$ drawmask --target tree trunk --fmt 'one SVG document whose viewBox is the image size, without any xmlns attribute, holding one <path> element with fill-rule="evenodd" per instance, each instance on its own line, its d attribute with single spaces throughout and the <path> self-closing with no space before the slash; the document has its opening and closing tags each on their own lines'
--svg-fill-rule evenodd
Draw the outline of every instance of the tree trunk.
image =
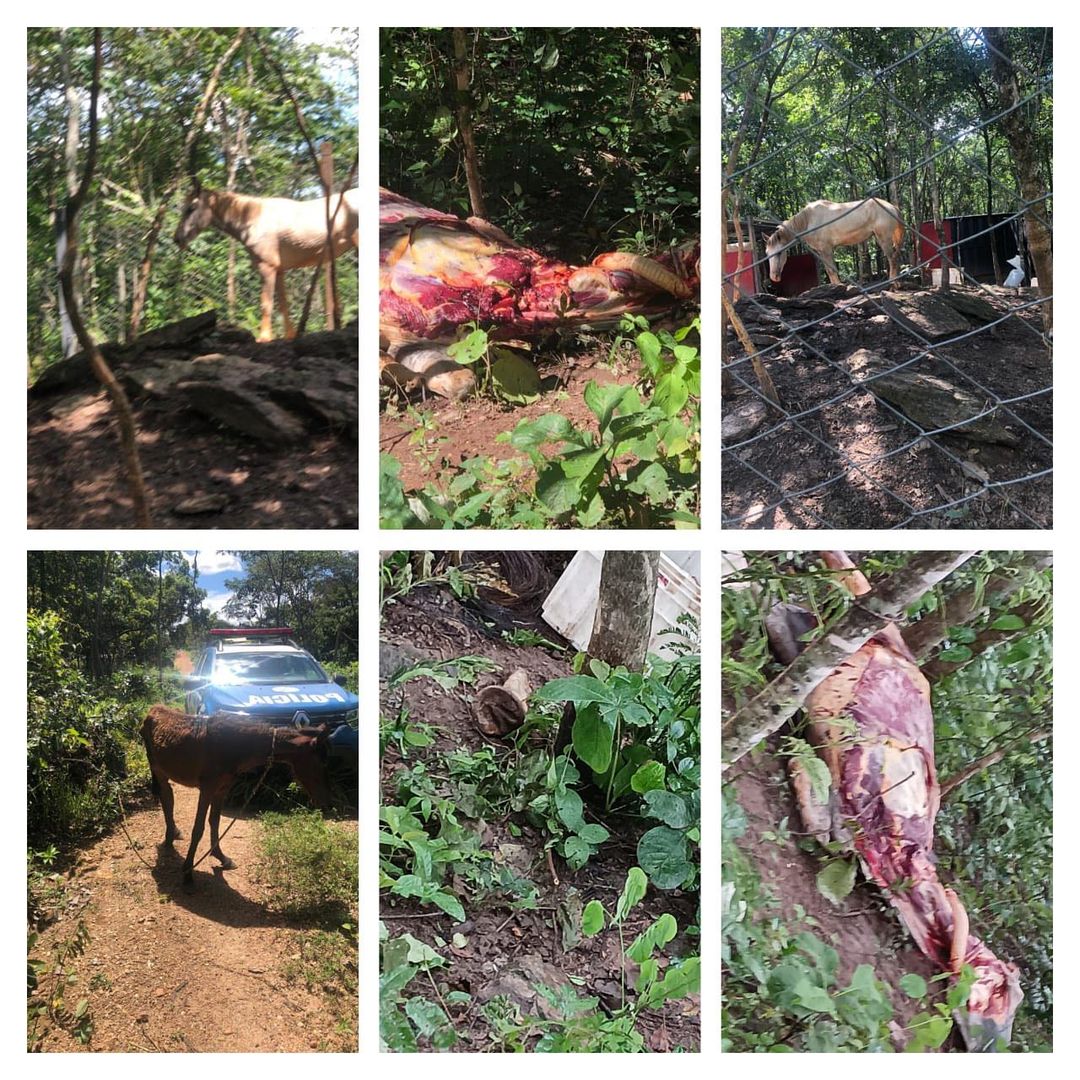
<svg viewBox="0 0 1080 1080">
<path fill-rule="evenodd" d="M 464 28 L 453 28 L 454 59 L 453 68 L 455 81 L 458 128 L 462 138 L 466 176 L 469 192 L 472 215 L 483 219 L 487 218 L 471 114 L 469 85 L 471 80 L 467 56 L 467 44 Z"/>
<path fill-rule="evenodd" d="M 61 65 L 64 84 L 64 94 L 67 111 L 64 150 L 66 196 L 69 201 L 76 192 L 79 182 L 77 163 L 81 109 L 78 91 L 73 84 L 69 60 L 69 45 L 66 28 L 59 29 Z M 68 248 L 78 246 L 78 223 L 69 223 L 62 208 L 57 210 L 55 220 L 56 242 L 56 266 L 58 274 L 63 266 Z M 78 349 L 78 341 L 68 312 L 66 300 L 62 292 L 59 299 L 59 312 L 62 350 L 64 357 L 71 357 Z M 77 277 L 71 285 L 77 300 L 79 293 Z"/>
<path fill-rule="evenodd" d="M 806 648 L 786 670 L 741 709 L 722 722 L 724 768 L 736 762 L 759 742 L 779 729 L 800 707 L 813 690 L 885 625 L 902 616 L 907 608 L 974 555 L 974 551 L 953 552 L 932 551 L 917 553 L 902 567 L 851 608 L 816 641 Z"/>
<path fill-rule="evenodd" d="M 990 53 L 990 67 L 1004 109 L 1008 110 L 1000 119 L 1000 124 L 1009 142 L 1025 207 L 1024 216 L 1029 252 L 1035 267 L 1040 295 L 1047 298 L 1042 307 L 1044 329 L 1048 334 L 1053 328 L 1052 296 L 1053 281 L 1052 237 L 1044 218 L 1048 214 L 1047 185 L 1040 177 L 1037 160 L 1038 144 L 1034 130 L 1019 105 L 1021 97 L 1017 74 L 1001 28 L 984 27 L 982 32 Z"/>
<path fill-rule="evenodd" d="M 603 558 L 598 598 L 592 631 L 587 651 L 590 656 L 614 666 L 623 665 L 632 671 L 642 671 L 651 634 L 660 552 L 608 551 Z"/>
</svg>

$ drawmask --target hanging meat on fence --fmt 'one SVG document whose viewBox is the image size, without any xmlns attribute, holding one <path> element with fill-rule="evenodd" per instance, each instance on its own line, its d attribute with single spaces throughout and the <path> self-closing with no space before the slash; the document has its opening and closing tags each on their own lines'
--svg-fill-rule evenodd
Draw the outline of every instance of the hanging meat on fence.
<svg viewBox="0 0 1080 1080">
<path fill-rule="evenodd" d="M 883 889 L 923 953 L 942 971 L 958 978 L 966 964 L 975 972 L 966 1006 L 953 1013 L 969 1051 L 991 1051 L 1010 1039 L 1013 1018 L 1023 997 L 1017 967 L 998 958 L 969 928 L 968 914 L 955 892 L 939 880 L 932 851 L 935 819 L 941 794 L 934 764 L 934 731 L 930 687 L 896 626 L 889 624 L 868 641 L 811 692 L 804 705 L 808 740 L 828 766 L 831 782 L 828 800 L 818 799 L 804 765 L 792 757 L 789 769 L 805 829 L 823 842 L 838 841 L 854 849 L 868 879 Z M 765 623 L 775 653 L 788 664 L 804 646 L 798 639 L 810 629 L 804 610 L 787 604 L 775 606 Z M 855 597 L 865 595 L 872 587 L 844 552 L 822 552 L 823 559 Z"/>
</svg>

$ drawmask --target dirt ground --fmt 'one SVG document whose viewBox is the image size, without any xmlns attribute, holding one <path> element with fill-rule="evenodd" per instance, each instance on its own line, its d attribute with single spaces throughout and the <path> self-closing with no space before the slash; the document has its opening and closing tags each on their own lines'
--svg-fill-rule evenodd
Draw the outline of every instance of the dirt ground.
<svg viewBox="0 0 1080 1080">
<path fill-rule="evenodd" d="M 223 873 L 210 858 L 195 869 L 195 892 L 184 892 L 180 879 L 186 839 L 169 848 L 158 847 L 165 831 L 162 812 L 149 796 L 142 804 L 127 807 L 126 829 L 139 852 L 133 851 L 122 827 L 80 853 L 66 887 L 71 900 L 59 919 L 42 932 L 36 953 L 45 955 L 51 942 L 71 937 L 80 918 L 91 935 L 85 953 L 71 961 L 78 979 L 66 992 L 71 1001 L 87 997 L 95 1026 L 91 1045 L 82 1046 L 63 1031 L 51 1030 L 40 1049 L 45 1051 L 144 1052 L 303 1052 L 347 1049 L 322 996 L 283 976 L 283 963 L 300 955 L 302 924 L 267 910 L 264 890 L 255 876 L 257 821 L 243 816 L 222 839 L 222 847 L 238 866 Z M 196 809 L 197 791 L 174 785 L 177 823 L 187 837 Z M 228 807 L 222 819 L 223 831 L 230 817 Z M 355 831 L 355 821 L 338 825 Z"/>
<path fill-rule="evenodd" d="M 393 455 L 402 465 L 400 480 L 407 491 L 432 482 L 439 486 L 444 460 L 454 467 L 467 458 L 481 456 L 497 461 L 526 457 L 523 453 L 495 440 L 498 434 L 513 430 L 519 422 L 530 421 L 550 412 L 558 412 L 579 427 L 596 430 L 596 419 L 583 400 L 587 383 L 632 385 L 636 380 L 630 367 L 618 364 L 614 370 L 607 365 L 608 349 L 598 342 L 590 350 L 539 363 L 540 375 L 548 387 L 537 401 L 527 406 L 512 406 L 483 396 L 455 404 L 431 394 L 413 404 L 434 426 L 426 445 L 412 446 L 409 440 L 417 428 L 400 403 L 391 401 L 382 411 L 380 425 L 380 451 Z M 533 470 L 527 469 L 524 475 L 531 476 Z"/>
<path fill-rule="evenodd" d="M 487 906 L 467 896 L 463 897 L 467 920 L 463 925 L 412 900 L 383 897 L 380 914 L 392 935 L 407 932 L 433 946 L 450 941 L 456 932 L 466 936 L 464 947 L 451 947 L 452 963 L 445 972 L 450 989 L 468 991 L 473 1002 L 455 1009 L 452 1016 L 460 1037 L 458 1051 L 485 1051 L 491 1046 L 477 1003 L 512 986 L 572 984 L 579 995 L 597 995 L 606 1009 L 620 1006 L 620 969 L 623 961 L 617 932 L 606 931 L 564 950 L 558 916 L 567 904 L 599 898 L 610 910 L 621 891 L 628 869 L 636 863 L 636 843 L 644 828 L 638 820 L 609 815 L 602 821 L 612 836 L 579 872 L 570 870 L 558 856 L 554 861 L 555 881 L 544 856 L 544 837 L 520 816 L 508 813 L 503 819 L 476 822 L 488 849 L 538 886 L 537 909 L 514 911 L 492 899 Z M 563 640 L 530 610 L 472 612 L 444 589 L 417 589 L 385 611 L 380 641 L 382 650 L 413 649 L 444 660 L 468 654 L 489 657 L 499 668 L 479 681 L 483 684 L 501 682 L 515 668 L 525 668 L 533 685 L 570 674 L 571 651 L 555 655 L 541 646 L 512 646 L 500 637 L 500 629 L 528 628 L 559 644 Z M 437 743 L 403 761 L 392 743 L 382 760 L 382 801 L 394 801 L 398 773 L 454 748 L 491 746 L 507 764 L 515 754 L 509 741 L 485 738 L 477 729 L 468 702 L 458 693 L 443 691 L 429 679 L 419 679 L 405 684 L 405 701 L 413 717 L 436 727 Z M 639 1026 L 651 1052 L 694 1051 L 700 1046 L 700 998 L 696 995 L 644 1014 Z M 682 931 L 697 920 L 697 895 L 652 890 L 626 923 L 627 942 L 665 911 L 674 915 L 681 931 L 667 952 L 697 952 L 697 939 L 688 940 Z M 383 692 L 383 714 L 397 710 L 400 692 Z M 537 1011 L 528 1000 L 517 1000 L 524 1013 Z M 590 821 L 603 811 L 587 809 Z"/>
<path fill-rule="evenodd" d="M 725 520 L 734 528 L 1049 528 L 1052 524 L 1052 476 L 1034 476 L 1052 467 L 1052 361 L 1041 337 L 1041 316 L 1037 306 L 1015 313 L 1008 320 L 931 351 L 917 366 L 918 373 L 944 379 L 977 396 L 979 409 L 994 397 L 1014 403 L 995 417 L 1017 438 L 1014 446 L 972 440 L 955 433 L 919 439 L 917 429 L 867 388 L 853 382 L 843 364 L 858 348 L 871 349 L 896 365 L 912 359 L 923 349 L 908 331 L 872 306 L 836 304 L 834 315 L 822 318 L 812 291 L 787 301 L 764 297 L 765 307 L 778 306 L 785 325 L 815 324 L 789 337 L 780 325 L 754 324 L 762 311 L 749 299 L 738 304 L 788 416 L 788 420 L 765 408 L 749 387 L 758 383 L 747 362 L 737 366 L 739 381 L 724 400 L 723 509 Z M 740 411 L 761 409 L 757 428 L 729 437 L 727 420 Z M 1007 289 L 976 293 L 1000 317 L 1018 303 Z M 743 351 L 731 343 L 725 353 L 737 362 Z M 964 324 L 975 332 L 980 320 Z M 798 314 L 800 302 L 813 306 Z"/>
<path fill-rule="evenodd" d="M 161 401 L 133 401 L 152 520 L 156 528 L 356 528 L 357 462 L 356 447 L 331 432 L 315 436 L 298 446 L 269 447 L 228 432 L 209 420 Z M 104 391 L 88 390 L 72 394 L 62 399 L 31 400 L 28 417 L 28 527 L 71 529 L 131 528 L 133 517 L 126 481 L 120 470 L 119 444 Z M 225 496 L 225 506 L 219 511 L 194 515 L 176 512 L 185 501 L 201 495 Z"/>
</svg>

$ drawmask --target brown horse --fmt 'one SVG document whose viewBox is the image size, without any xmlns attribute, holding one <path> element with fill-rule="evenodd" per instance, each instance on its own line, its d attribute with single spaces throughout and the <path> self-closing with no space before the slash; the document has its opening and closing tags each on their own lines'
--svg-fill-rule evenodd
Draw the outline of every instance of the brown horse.
<svg viewBox="0 0 1080 1080">
<path fill-rule="evenodd" d="M 208 189 L 196 185 L 186 203 L 173 239 L 182 249 L 205 228 L 213 227 L 241 242 L 246 248 L 262 278 L 261 317 L 259 341 L 271 340 L 271 319 L 275 290 L 283 320 L 286 338 L 296 337 L 289 315 L 285 285 L 285 270 L 315 266 L 325 260 L 327 251 L 327 200 L 322 196 L 302 201 L 283 198 L 264 198 Z M 329 209 L 331 217 L 332 258 L 336 258 L 349 247 L 358 248 L 359 190 L 354 189 L 331 196 Z"/>
<path fill-rule="evenodd" d="M 221 806 L 237 774 L 279 763 L 286 764 L 320 810 L 329 805 L 329 791 L 325 777 L 327 730 L 325 725 L 302 729 L 269 725 L 243 717 L 221 714 L 198 718 L 160 704 L 150 708 L 141 728 L 151 774 L 151 787 L 162 808 L 166 821 L 165 845 L 183 837 L 173 821 L 174 798 L 170 781 L 199 790 L 199 800 L 183 870 L 184 884 L 192 884 L 195 852 L 202 837 L 208 809 L 211 835 L 211 852 L 225 870 L 236 865 L 220 850 L 219 833 Z"/>
<path fill-rule="evenodd" d="M 903 240 L 904 226 L 899 210 L 892 204 L 879 197 L 843 203 L 819 200 L 809 204 L 791 218 L 783 222 L 765 242 L 771 281 L 779 282 L 791 246 L 800 239 L 823 261 L 830 283 L 839 284 L 840 278 L 833 256 L 835 247 L 858 244 L 874 235 L 888 262 L 890 279 L 896 279 L 899 273 L 897 253 Z"/>
</svg>

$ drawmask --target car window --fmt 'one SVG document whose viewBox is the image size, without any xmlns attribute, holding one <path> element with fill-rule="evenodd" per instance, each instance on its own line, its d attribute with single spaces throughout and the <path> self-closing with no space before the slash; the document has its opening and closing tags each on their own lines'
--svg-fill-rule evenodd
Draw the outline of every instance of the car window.
<svg viewBox="0 0 1080 1080">
<path fill-rule="evenodd" d="M 325 675 L 312 659 L 302 654 L 279 654 L 239 653 L 219 656 L 214 675 L 214 682 L 224 685 L 243 683 L 319 683 L 327 681 Z"/>
</svg>

